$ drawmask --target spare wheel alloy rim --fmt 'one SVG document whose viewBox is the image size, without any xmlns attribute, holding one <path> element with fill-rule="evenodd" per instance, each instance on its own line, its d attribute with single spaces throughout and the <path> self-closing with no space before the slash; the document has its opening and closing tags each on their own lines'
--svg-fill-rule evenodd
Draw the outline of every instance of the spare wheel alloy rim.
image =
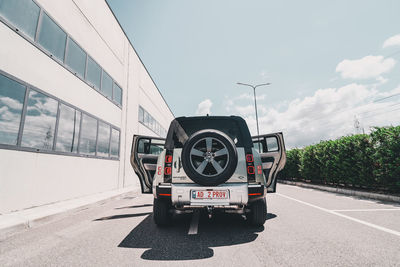
<svg viewBox="0 0 400 267">
<path fill-rule="evenodd" d="M 211 177 L 217 176 L 221 174 L 227 168 L 229 161 L 229 155 L 227 147 L 222 143 L 219 139 L 211 137 L 205 137 L 196 142 L 192 147 L 190 151 L 190 162 L 195 171 L 199 174 L 204 176 Z"/>
</svg>

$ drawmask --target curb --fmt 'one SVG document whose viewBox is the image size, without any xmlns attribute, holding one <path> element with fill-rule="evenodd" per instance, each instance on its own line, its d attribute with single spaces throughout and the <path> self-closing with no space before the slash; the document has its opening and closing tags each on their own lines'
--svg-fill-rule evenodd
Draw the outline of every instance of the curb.
<svg viewBox="0 0 400 267">
<path fill-rule="evenodd" d="M 0 215 L 0 240 L 16 232 L 33 227 L 34 226 L 46 223 L 54 220 L 64 215 L 68 212 L 72 212 L 86 209 L 100 203 L 114 199 L 121 198 L 127 195 L 136 197 L 140 195 L 139 189 L 133 187 L 129 187 L 116 190 L 108 191 L 78 198 L 63 201 L 18 211 Z"/>
<path fill-rule="evenodd" d="M 333 187 L 319 185 L 309 184 L 301 182 L 297 182 L 282 180 L 278 180 L 278 183 L 292 185 L 301 187 L 314 189 L 336 193 L 350 196 L 354 196 L 376 200 L 400 203 L 400 197 L 398 196 L 381 194 L 362 191 Z"/>
</svg>

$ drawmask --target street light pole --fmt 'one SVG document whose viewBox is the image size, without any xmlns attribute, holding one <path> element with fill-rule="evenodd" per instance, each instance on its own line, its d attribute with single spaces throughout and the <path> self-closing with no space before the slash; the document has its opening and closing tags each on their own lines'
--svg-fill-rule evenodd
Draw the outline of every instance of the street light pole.
<svg viewBox="0 0 400 267">
<path fill-rule="evenodd" d="M 254 85 L 247 84 L 243 83 L 237 82 L 238 85 L 248 86 L 252 88 L 253 88 L 254 99 L 255 107 L 256 122 L 257 128 L 257 136 L 261 135 L 259 133 L 258 113 L 257 109 L 256 94 L 256 89 L 257 87 L 270 85 L 272 83 L 259 84 L 254 86 Z M 260 146 L 260 142 L 258 142 L 259 144 L 259 151 L 261 152 Z"/>
</svg>

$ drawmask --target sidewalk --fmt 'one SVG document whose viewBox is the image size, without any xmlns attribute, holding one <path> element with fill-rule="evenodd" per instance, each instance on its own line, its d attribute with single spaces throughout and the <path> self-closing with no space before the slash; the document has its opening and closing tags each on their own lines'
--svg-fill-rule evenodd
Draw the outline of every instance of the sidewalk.
<svg viewBox="0 0 400 267">
<path fill-rule="evenodd" d="M 0 238 L 8 234 L 28 228 L 29 228 L 35 225 L 53 220 L 66 212 L 85 208 L 92 205 L 108 200 L 121 197 L 128 194 L 132 194 L 137 197 L 140 193 L 138 188 L 133 187 L 129 187 L 116 190 L 99 193 L 92 195 L 63 201 L 41 206 L 0 215 Z"/>
<path fill-rule="evenodd" d="M 376 200 L 400 203 L 400 197 L 392 195 L 375 193 L 363 191 L 349 189 L 319 185 L 311 184 L 302 182 L 298 182 L 282 180 L 278 180 L 278 183 L 293 185 L 301 187 L 315 189 L 325 191 L 342 194 L 350 196 L 353 196 L 365 198 Z"/>
</svg>

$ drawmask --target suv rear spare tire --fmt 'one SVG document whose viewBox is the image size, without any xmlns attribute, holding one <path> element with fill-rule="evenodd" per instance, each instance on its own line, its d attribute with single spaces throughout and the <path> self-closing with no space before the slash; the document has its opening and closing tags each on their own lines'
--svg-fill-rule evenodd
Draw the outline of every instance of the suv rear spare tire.
<svg viewBox="0 0 400 267">
<path fill-rule="evenodd" d="M 234 143 L 229 136 L 220 131 L 211 129 L 196 131 L 185 143 L 182 152 L 182 165 L 189 178 L 198 184 L 206 186 L 214 186 L 225 182 L 232 176 L 236 169 L 237 165 L 237 151 Z"/>
</svg>

